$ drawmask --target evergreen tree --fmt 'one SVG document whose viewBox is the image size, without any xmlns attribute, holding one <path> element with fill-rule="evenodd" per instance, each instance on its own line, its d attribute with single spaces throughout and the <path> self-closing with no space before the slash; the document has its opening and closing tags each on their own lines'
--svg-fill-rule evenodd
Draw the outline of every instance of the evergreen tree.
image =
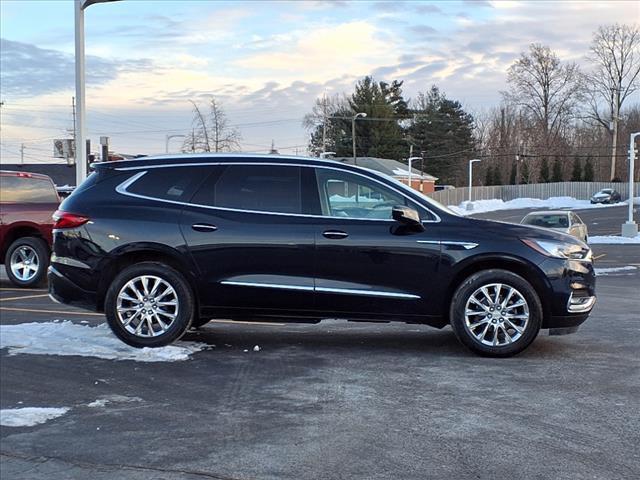
<svg viewBox="0 0 640 480">
<path fill-rule="evenodd" d="M 582 168 L 580 159 L 577 155 L 574 159 L 572 172 L 571 181 L 578 182 L 582 180 Z"/>
<path fill-rule="evenodd" d="M 486 169 L 485 176 L 485 180 L 484 185 L 486 186 L 493 185 L 494 183 L 494 169 L 491 165 Z"/>
<path fill-rule="evenodd" d="M 530 175 L 530 170 L 528 162 L 524 161 L 522 167 L 522 173 L 521 177 L 520 184 L 527 184 L 529 183 Z"/>
<path fill-rule="evenodd" d="M 429 169 L 428 173 L 440 178 L 440 182 L 446 184 L 460 184 L 464 183 L 467 162 L 475 147 L 473 132 L 473 117 L 464 110 L 459 102 L 448 99 L 435 85 L 426 93 L 419 93 L 413 107 L 414 118 L 408 128 L 408 133 L 414 143 L 418 147 L 418 151 L 425 151 Z"/>
<path fill-rule="evenodd" d="M 556 157 L 553 164 L 552 171 L 552 176 L 551 181 L 554 182 L 562 182 L 563 180 L 563 176 L 562 171 L 561 164 L 558 158 Z"/>
<path fill-rule="evenodd" d="M 584 170 L 583 181 L 588 182 L 593 182 L 594 180 L 594 171 L 593 166 L 591 161 L 591 157 L 587 157 L 584 167 Z"/>
<path fill-rule="evenodd" d="M 493 185 L 502 185 L 503 183 L 501 170 L 497 165 L 494 169 L 493 176 Z"/>
<path fill-rule="evenodd" d="M 551 177 L 550 176 L 550 172 L 548 160 L 545 156 L 542 161 L 542 164 L 540 170 L 540 174 L 539 181 L 542 183 L 546 183 L 550 182 Z"/>
<path fill-rule="evenodd" d="M 516 185 L 517 183 L 517 178 L 516 180 L 517 172 L 517 166 L 515 162 L 513 162 L 511 167 L 511 171 L 509 177 L 509 184 L 512 185 Z"/>
</svg>

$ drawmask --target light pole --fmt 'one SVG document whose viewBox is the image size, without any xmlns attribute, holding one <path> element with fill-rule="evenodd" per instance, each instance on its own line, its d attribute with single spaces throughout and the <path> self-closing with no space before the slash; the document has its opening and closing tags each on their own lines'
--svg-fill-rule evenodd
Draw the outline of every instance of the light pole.
<svg viewBox="0 0 640 480">
<path fill-rule="evenodd" d="M 408 169 L 409 173 L 408 178 L 408 184 L 412 189 L 412 162 L 415 160 L 422 160 L 422 157 L 409 157 L 408 160 Z"/>
<path fill-rule="evenodd" d="M 353 157 L 354 165 L 357 165 L 356 148 L 355 124 L 357 118 L 364 118 L 368 115 L 364 112 L 360 112 L 353 116 L 352 121 L 352 133 L 353 153 Z"/>
<path fill-rule="evenodd" d="M 166 134 L 165 149 L 165 153 L 169 153 L 169 141 L 173 138 L 183 138 L 187 136 L 183 134 Z"/>
<path fill-rule="evenodd" d="M 104 3 L 118 0 L 75 0 L 75 60 L 76 116 L 75 139 L 76 184 L 77 187 L 86 178 L 87 174 L 86 124 L 85 78 L 85 50 L 84 27 L 84 10 L 91 5 L 97 3 Z"/>
<path fill-rule="evenodd" d="M 471 210 L 473 207 L 471 203 L 472 197 L 472 181 L 473 163 L 479 162 L 482 160 L 478 159 L 471 159 L 473 160 L 469 160 L 469 178 L 468 195 L 468 199 L 467 210 Z"/>
<path fill-rule="evenodd" d="M 633 217 L 634 184 L 634 174 L 635 152 L 635 139 L 640 136 L 640 132 L 630 134 L 629 161 L 629 191 L 628 220 L 622 226 L 621 235 L 625 237 L 636 237 L 638 234 L 638 225 L 634 222 Z"/>
</svg>

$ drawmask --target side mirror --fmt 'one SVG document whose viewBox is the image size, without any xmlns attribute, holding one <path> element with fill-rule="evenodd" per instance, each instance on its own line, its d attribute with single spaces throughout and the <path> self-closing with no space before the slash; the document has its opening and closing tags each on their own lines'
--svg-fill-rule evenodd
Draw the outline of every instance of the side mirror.
<svg viewBox="0 0 640 480">
<path fill-rule="evenodd" d="M 403 225 L 409 227 L 415 231 L 424 231 L 424 227 L 422 223 L 418 212 L 410 207 L 402 206 L 394 206 L 392 210 L 392 218 Z"/>
</svg>

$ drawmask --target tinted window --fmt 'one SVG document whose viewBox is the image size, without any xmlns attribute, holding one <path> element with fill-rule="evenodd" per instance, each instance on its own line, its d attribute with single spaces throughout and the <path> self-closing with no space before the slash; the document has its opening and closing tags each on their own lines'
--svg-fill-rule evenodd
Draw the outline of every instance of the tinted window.
<svg viewBox="0 0 640 480">
<path fill-rule="evenodd" d="M 191 203 L 244 210 L 284 213 L 302 213 L 301 190 L 301 169 L 297 167 L 262 165 L 231 165 L 224 168 L 221 174 L 213 174 L 202 186 L 193 199 Z"/>
<path fill-rule="evenodd" d="M 49 179 L 12 175 L 0 175 L 0 202 L 35 203 L 58 203 L 59 201 L 54 185 Z"/>
<path fill-rule="evenodd" d="M 404 196 L 376 182 L 347 172 L 325 169 L 317 169 L 317 179 L 323 215 L 335 217 L 341 217 L 367 219 L 391 219 L 393 206 L 407 204 Z"/>
<path fill-rule="evenodd" d="M 178 201 L 185 201 L 189 199 L 198 183 L 202 180 L 203 175 L 208 174 L 210 170 L 200 167 L 168 167 L 162 168 L 149 169 L 144 175 L 128 187 L 127 191 L 132 193 L 160 199 Z"/>
</svg>

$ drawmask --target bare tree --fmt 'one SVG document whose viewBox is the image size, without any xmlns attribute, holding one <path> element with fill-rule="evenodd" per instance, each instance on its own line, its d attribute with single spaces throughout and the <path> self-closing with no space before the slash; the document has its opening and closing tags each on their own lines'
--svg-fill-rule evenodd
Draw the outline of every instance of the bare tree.
<svg viewBox="0 0 640 480">
<path fill-rule="evenodd" d="M 528 53 L 522 53 L 520 58 L 513 63 L 508 71 L 508 82 L 511 90 L 502 93 L 506 100 L 519 108 L 524 115 L 532 120 L 540 132 L 544 146 L 548 149 L 563 129 L 565 122 L 574 116 L 581 96 L 581 77 L 578 66 L 574 63 L 563 63 L 555 53 L 549 47 L 538 44 L 532 44 Z"/>
<path fill-rule="evenodd" d="M 210 99 L 208 117 L 203 113 L 201 108 L 192 100 L 193 112 L 192 129 L 191 133 L 186 135 L 182 150 L 185 152 L 221 152 L 238 150 L 241 137 L 240 133 L 238 129 L 229 125 L 226 115 L 221 105 L 217 102 L 215 98 Z"/>
<path fill-rule="evenodd" d="M 594 34 L 590 50 L 589 58 L 596 68 L 587 76 L 589 88 L 589 97 L 590 110 L 587 117 L 603 126 L 610 134 L 612 147 L 611 154 L 610 177 L 611 181 L 616 175 L 616 159 L 618 135 L 618 124 L 622 106 L 626 99 L 640 87 L 640 31 L 637 25 L 632 26 L 616 24 L 608 26 L 601 26 Z"/>
</svg>

